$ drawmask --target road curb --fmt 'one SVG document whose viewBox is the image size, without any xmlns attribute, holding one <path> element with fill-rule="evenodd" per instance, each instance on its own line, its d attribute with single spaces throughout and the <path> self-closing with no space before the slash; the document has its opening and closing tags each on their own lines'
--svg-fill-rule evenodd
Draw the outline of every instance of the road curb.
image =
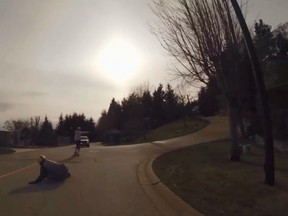
<svg viewBox="0 0 288 216">
<path fill-rule="evenodd" d="M 154 153 L 154 155 L 147 159 L 141 162 L 138 167 L 138 175 L 139 181 L 143 189 L 152 202 L 158 210 L 161 215 L 168 216 L 202 216 L 205 214 L 202 214 L 188 204 L 174 193 L 165 185 L 161 181 L 156 175 L 153 170 L 152 165 L 154 160 L 161 155 L 169 152 L 189 146 L 224 138 L 229 134 L 228 128 L 229 122 L 227 117 L 222 118 L 222 117 L 214 119 L 216 118 L 206 118 L 210 123 L 208 126 L 197 132 L 193 134 L 189 137 L 189 141 L 185 143 L 183 139 L 179 144 L 176 137 L 173 141 L 178 143 L 175 146 L 171 145 L 164 145 L 160 147 L 167 147 L 162 152 Z M 170 142 L 173 140 L 171 138 Z"/>
<path fill-rule="evenodd" d="M 164 185 L 154 172 L 152 166 L 153 162 L 157 157 L 161 155 L 161 154 L 155 156 L 141 162 L 138 167 L 138 178 L 140 182 L 141 186 L 149 198 L 153 203 L 161 215 L 168 216 L 205 216 L 193 208 L 174 193 L 166 186 Z"/>
</svg>

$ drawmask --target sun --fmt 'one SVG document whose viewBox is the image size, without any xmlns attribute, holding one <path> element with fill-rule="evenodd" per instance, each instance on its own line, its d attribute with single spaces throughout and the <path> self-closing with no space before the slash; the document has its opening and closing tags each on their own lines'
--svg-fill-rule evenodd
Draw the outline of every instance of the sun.
<svg viewBox="0 0 288 216">
<path fill-rule="evenodd" d="M 139 69 L 141 64 L 141 57 L 140 53 L 134 45 L 129 41 L 122 38 L 113 38 L 102 47 L 99 52 L 97 60 L 97 63 L 100 70 L 105 76 L 114 82 L 118 84 L 123 84 L 134 76 L 135 76 Z"/>
</svg>

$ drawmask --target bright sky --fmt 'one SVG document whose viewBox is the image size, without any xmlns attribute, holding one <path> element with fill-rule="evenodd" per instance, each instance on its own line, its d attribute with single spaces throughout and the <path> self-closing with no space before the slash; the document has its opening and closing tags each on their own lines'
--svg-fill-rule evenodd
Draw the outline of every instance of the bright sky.
<svg viewBox="0 0 288 216">
<path fill-rule="evenodd" d="M 43 119 L 45 115 L 55 124 L 58 120 L 60 114 L 83 113 L 97 121 L 102 110 L 108 109 L 110 102 L 113 97 L 119 100 L 128 95 L 131 89 L 146 82 L 156 86 L 161 82 L 165 84 L 170 80 L 167 70 L 168 58 L 155 37 L 149 32 L 149 23 L 153 22 L 153 15 L 148 5 L 151 0 L 13 0 L 0 0 L 0 27 L 1 31 L 0 44 L 0 126 L 6 120 L 39 116 Z M 247 18 L 250 24 L 257 19 L 261 18 L 267 23 L 275 27 L 280 23 L 288 21 L 288 0 L 250 0 L 250 6 Z"/>
</svg>

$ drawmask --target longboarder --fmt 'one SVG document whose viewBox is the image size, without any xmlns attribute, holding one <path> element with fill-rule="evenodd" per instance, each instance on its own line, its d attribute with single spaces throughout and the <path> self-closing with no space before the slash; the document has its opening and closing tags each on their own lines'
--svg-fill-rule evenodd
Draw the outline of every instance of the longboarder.
<svg viewBox="0 0 288 216">
<path fill-rule="evenodd" d="M 75 131 L 74 137 L 74 141 L 76 145 L 75 148 L 74 156 L 79 156 L 80 148 L 80 142 L 82 131 L 81 132 L 81 127 L 78 127 Z"/>
<path fill-rule="evenodd" d="M 79 156 L 80 149 L 81 145 L 81 136 L 82 134 L 86 134 L 90 133 L 87 131 L 83 131 L 82 132 L 81 127 L 78 127 L 75 131 L 74 137 L 74 141 L 76 146 L 75 147 L 74 156 Z"/>
</svg>

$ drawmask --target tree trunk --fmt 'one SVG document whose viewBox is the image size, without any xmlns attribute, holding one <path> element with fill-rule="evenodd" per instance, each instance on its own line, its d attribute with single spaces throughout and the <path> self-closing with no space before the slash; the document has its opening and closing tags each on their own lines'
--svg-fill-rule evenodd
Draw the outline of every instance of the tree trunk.
<svg viewBox="0 0 288 216">
<path fill-rule="evenodd" d="M 219 60 L 214 62 L 216 68 L 219 72 L 216 77 L 217 82 L 220 88 L 224 94 L 226 101 L 228 105 L 229 117 L 229 129 L 231 141 L 231 146 L 229 158 L 230 161 L 240 161 L 241 157 L 241 153 L 239 145 L 238 134 L 238 110 L 239 110 L 237 106 L 236 99 L 233 100 L 231 86 L 231 82 L 230 84 L 228 80 L 227 82 L 227 75 L 226 77 L 223 75 L 224 71 L 222 65 L 221 59 L 217 59 Z"/>
<path fill-rule="evenodd" d="M 233 102 L 229 101 L 229 117 L 230 131 L 231 145 L 230 155 L 229 157 L 230 161 L 240 161 L 241 159 L 241 152 L 239 144 L 238 133 L 238 125 L 239 121 L 238 116 L 238 108 Z"/>
<path fill-rule="evenodd" d="M 265 179 L 265 183 L 273 187 L 275 180 L 274 157 L 273 139 L 270 112 L 269 104 L 268 104 L 266 92 L 261 70 L 258 58 L 257 58 L 252 39 L 248 28 L 243 15 L 239 6 L 236 0 L 231 0 L 232 5 L 234 9 L 245 38 L 246 46 L 252 66 L 254 79 L 257 92 L 258 99 L 260 111 L 263 127 L 263 132 L 265 147 L 265 160 L 264 165 Z"/>
<path fill-rule="evenodd" d="M 238 110 L 238 117 L 239 125 L 241 136 L 242 137 L 244 138 L 247 137 L 247 131 L 244 125 L 243 115 L 242 110 L 240 107 Z"/>
</svg>

